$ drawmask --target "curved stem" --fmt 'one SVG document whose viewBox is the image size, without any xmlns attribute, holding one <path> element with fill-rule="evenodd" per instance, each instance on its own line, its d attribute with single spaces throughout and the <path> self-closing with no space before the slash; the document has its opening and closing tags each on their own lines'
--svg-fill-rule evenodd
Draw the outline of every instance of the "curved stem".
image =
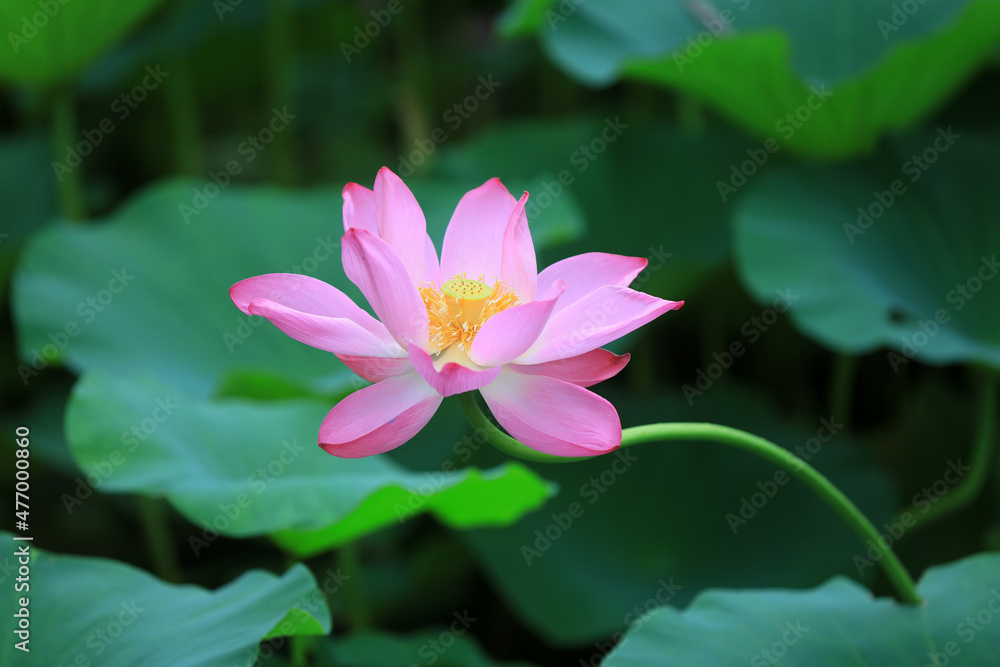
<svg viewBox="0 0 1000 667">
<path fill-rule="evenodd" d="M 880 552 L 879 561 L 904 602 L 916 605 L 922 602 L 910 575 L 878 531 L 850 499 L 846 496 L 823 475 L 794 454 L 765 439 L 734 428 L 708 423 L 660 423 L 628 428 L 623 431 L 622 447 L 653 441 L 711 441 L 734 446 L 754 453 L 784 468 L 811 488 L 837 512 L 862 540 Z M 538 462 L 564 462 L 582 459 L 551 456 L 532 450 L 508 435 L 503 433 L 486 418 L 476 403 L 473 392 L 460 395 L 462 407 L 473 426 L 481 431 L 493 445 L 512 456 Z"/>
<path fill-rule="evenodd" d="M 62 164 L 69 162 L 65 154 L 79 141 L 74 96 L 73 92 L 68 84 L 58 90 L 54 102 L 54 126 L 53 139 L 54 165 L 61 165 L 56 171 L 61 212 L 67 219 L 79 221 L 86 218 L 86 209 L 85 198 L 81 183 L 80 164 L 74 165 Z"/>
<path fill-rule="evenodd" d="M 984 377 L 980 397 L 978 423 L 976 437 L 971 454 L 970 471 L 955 487 L 938 497 L 936 502 L 928 507 L 926 513 L 918 515 L 908 511 L 901 514 L 908 514 L 917 522 L 911 525 L 911 529 L 920 526 L 961 509 L 977 498 L 988 477 L 996 426 L 997 376 L 994 372 Z"/>
</svg>

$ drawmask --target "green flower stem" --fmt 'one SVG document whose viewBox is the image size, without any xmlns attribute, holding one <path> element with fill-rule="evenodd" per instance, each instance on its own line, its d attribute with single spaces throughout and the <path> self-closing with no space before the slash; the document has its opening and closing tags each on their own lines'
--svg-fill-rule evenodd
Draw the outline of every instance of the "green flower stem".
<svg viewBox="0 0 1000 667">
<path fill-rule="evenodd" d="M 339 548 L 339 562 L 342 570 L 345 574 L 345 579 L 351 582 L 345 589 L 347 612 L 348 618 L 352 632 L 360 632 L 370 629 L 373 625 L 370 611 L 365 602 L 364 582 L 361 561 L 356 544 L 348 542 Z"/>
<path fill-rule="evenodd" d="M 154 572 L 163 580 L 174 583 L 179 583 L 183 581 L 183 577 L 173 545 L 169 524 L 168 514 L 163 500 L 139 495 L 136 500 L 145 539 L 152 563 Z"/>
<path fill-rule="evenodd" d="M 67 147 L 74 145 L 80 141 L 75 112 L 75 98 L 68 83 L 56 92 L 53 111 L 54 115 L 53 150 L 54 162 L 65 163 Z M 85 200 L 81 183 L 80 164 L 57 176 L 59 197 L 62 215 L 72 220 L 82 220 L 86 218 Z"/>
<path fill-rule="evenodd" d="M 980 393 L 979 416 L 976 437 L 971 456 L 970 471 L 960 483 L 940 497 L 937 502 L 929 507 L 926 513 L 918 515 L 907 512 L 915 522 L 910 529 L 920 526 L 964 508 L 977 498 L 988 477 L 995 435 L 997 415 L 997 373 L 990 372 L 984 379 Z"/>
<path fill-rule="evenodd" d="M 831 413 L 837 417 L 842 424 L 848 427 L 851 419 L 851 405 L 852 393 L 858 366 L 858 356 L 840 354 L 834 357 L 830 381 L 830 396 L 829 401 Z"/>
<path fill-rule="evenodd" d="M 271 109 L 281 109 L 287 106 L 292 107 L 291 112 L 295 113 L 292 76 L 294 65 L 294 18 L 293 9 L 289 0 L 269 0 L 266 4 L 266 30 L 264 44 L 267 60 L 266 80 Z M 295 185 L 298 181 L 294 150 L 297 128 L 291 125 L 276 133 L 269 150 L 274 180 L 283 185 Z"/>
<path fill-rule="evenodd" d="M 767 440 L 734 428 L 706 423 L 662 423 L 624 429 L 622 447 L 653 441 L 711 441 L 734 446 L 754 453 L 782 467 L 808 485 L 839 514 L 864 542 L 869 542 L 881 551 L 880 563 L 904 602 L 916 605 L 922 602 L 912 579 L 898 558 L 881 537 L 878 531 L 850 499 L 846 496 L 824 476 L 792 453 Z M 568 457 L 555 457 L 532 450 L 508 435 L 503 433 L 487 419 L 478 406 L 473 391 L 460 395 L 461 404 L 471 424 L 488 438 L 492 445 L 512 456 L 535 462 L 567 462 L 583 459 Z"/>
</svg>

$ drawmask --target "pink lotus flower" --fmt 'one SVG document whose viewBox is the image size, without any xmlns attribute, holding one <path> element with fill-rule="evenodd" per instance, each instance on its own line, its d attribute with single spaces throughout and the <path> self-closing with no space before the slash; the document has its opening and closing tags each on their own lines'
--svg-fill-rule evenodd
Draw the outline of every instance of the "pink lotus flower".
<svg viewBox="0 0 1000 667">
<path fill-rule="evenodd" d="M 432 417 L 444 397 L 478 389 L 500 424 L 515 438 L 538 451 L 559 456 L 591 456 L 612 451 L 622 444 L 621 423 L 613 405 L 585 388 L 618 374 L 630 358 L 599 348 L 684 303 L 664 300 L 627 288 L 648 262 L 644 259 L 594 252 L 571 257 L 538 272 L 525 210 L 527 191 L 518 202 L 496 178 L 463 195 L 448 225 L 439 262 L 418 203 L 404 183 L 386 167 L 379 170 L 373 190 L 351 182 L 344 189 L 342 257 L 345 273 L 364 295 L 379 319 L 375 319 L 333 286 L 305 275 L 269 274 L 243 280 L 229 289 L 232 300 L 244 313 L 263 316 L 296 341 L 333 353 L 363 379 L 374 383 L 347 396 L 330 411 L 319 429 L 319 445 L 339 457 L 363 457 L 388 451 L 411 439 Z"/>
</svg>

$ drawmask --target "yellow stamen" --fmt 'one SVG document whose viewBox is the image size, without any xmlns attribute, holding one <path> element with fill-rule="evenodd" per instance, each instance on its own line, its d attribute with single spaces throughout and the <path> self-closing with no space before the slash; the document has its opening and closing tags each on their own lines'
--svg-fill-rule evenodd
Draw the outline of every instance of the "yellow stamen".
<svg viewBox="0 0 1000 667">
<path fill-rule="evenodd" d="M 518 303 L 517 295 L 510 291 L 502 281 L 495 279 L 492 288 L 486 284 L 484 276 L 480 275 L 478 280 L 467 279 L 465 274 L 460 274 L 445 282 L 439 290 L 433 283 L 418 288 L 428 312 L 430 323 L 430 347 L 432 353 L 439 353 L 454 345 L 461 351 L 467 354 L 476 335 L 484 323 L 494 315 Z"/>
</svg>

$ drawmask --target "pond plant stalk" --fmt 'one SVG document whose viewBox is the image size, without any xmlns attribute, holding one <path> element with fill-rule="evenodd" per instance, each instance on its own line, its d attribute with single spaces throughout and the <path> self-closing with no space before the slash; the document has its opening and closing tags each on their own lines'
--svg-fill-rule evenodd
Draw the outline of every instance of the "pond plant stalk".
<svg viewBox="0 0 1000 667">
<path fill-rule="evenodd" d="M 823 475 L 796 455 L 763 438 L 735 428 L 709 423 L 692 423 L 679 422 L 652 424 L 627 428 L 622 431 L 622 448 L 648 442 L 683 441 L 710 441 L 737 447 L 753 453 L 780 466 L 811 488 L 838 513 L 863 541 L 874 545 L 880 553 L 878 560 L 903 602 L 914 606 L 922 603 L 914 582 L 904 566 L 878 531 L 854 503 Z M 513 457 L 534 462 L 568 462 L 586 459 L 578 457 L 556 457 L 531 449 L 497 428 L 480 409 L 473 392 L 459 394 L 460 405 L 472 426 L 482 432 L 495 447 Z"/>
</svg>

